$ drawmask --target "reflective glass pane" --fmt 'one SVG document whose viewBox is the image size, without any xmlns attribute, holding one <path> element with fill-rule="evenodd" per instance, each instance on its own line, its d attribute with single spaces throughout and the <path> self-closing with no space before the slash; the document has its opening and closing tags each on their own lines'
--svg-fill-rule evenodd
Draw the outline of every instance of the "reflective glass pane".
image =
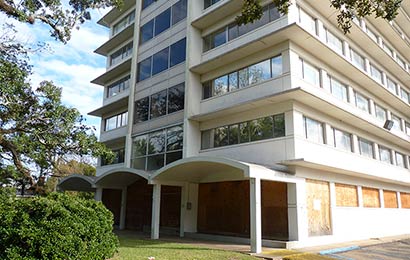
<svg viewBox="0 0 410 260">
<path fill-rule="evenodd" d="M 347 87 L 344 85 L 339 81 L 333 78 L 330 78 L 330 87 L 332 95 L 340 100 L 347 102 L 348 100 Z"/>
<path fill-rule="evenodd" d="M 166 164 L 169 164 L 180 159 L 182 159 L 182 151 L 177 151 L 179 152 L 166 153 Z"/>
<path fill-rule="evenodd" d="M 315 120 L 308 118 L 305 117 L 304 119 L 305 123 L 304 125 L 305 131 L 305 135 L 308 140 L 311 140 L 315 142 L 322 143 L 323 143 L 323 130 L 322 123 L 319 122 Z"/>
<path fill-rule="evenodd" d="M 274 57 L 271 59 L 272 73 L 272 77 L 276 77 L 282 75 L 283 71 L 282 60 L 282 55 Z"/>
<path fill-rule="evenodd" d="M 379 145 L 379 150 L 380 160 L 384 162 L 390 163 L 390 164 L 392 163 L 390 150 L 387 148 L 380 146 Z"/>
<path fill-rule="evenodd" d="M 168 89 L 168 113 L 172 113 L 184 109 L 184 96 L 185 92 L 184 91 L 185 87 L 184 83 L 179 85 Z"/>
<path fill-rule="evenodd" d="M 228 37 L 229 41 L 234 39 L 238 37 L 239 36 L 238 25 L 234 24 L 232 25 L 230 25 L 228 29 Z"/>
<path fill-rule="evenodd" d="M 270 62 L 271 61 L 267 60 L 251 66 L 250 66 L 248 70 L 249 76 L 249 84 L 254 84 L 268 79 L 271 78 L 270 63 Z"/>
<path fill-rule="evenodd" d="M 170 28 L 171 16 L 171 12 L 170 8 L 168 9 L 159 15 L 155 18 L 155 36 L 160 34 L 162 32 Z"/>
<path fill-rule="evenodd" d="M 367 140 L 360 138 L 359 139 L 359 146 L 360 154 L 365 156 L 368 157 L 373 158 L 373 143 Z"/>
<path fill-rule="evenodd" d="M 158 155 L 148 156 L 147 159 L 147 171 L 151 171 L 160 169 L 161 168 L 164 166 L 164 154 L 160 154 Z"/>
<path fill-rule="evenodd" d="M 214 95 L 220 95 L 224 94 L 228 92 L 228 76 L 226 75 L 216 79 L 213 81 L 214 91 L 213 90 Z"/>
<path fill-rule="evenodd" d="M 248 86 L 249 85 L 248 70 L 249 69 L 246 68 L 239 70 L 238 74 L 238 78 L 239 88 L 243 88 Z"/>
<path fill-rule="evenodd" d="M 391 120 L 394 122 L 392 130 L 393 129 L 399 131 L 401 131 L 402 130 L 401 125 L 401 119 L 398 117 L 392 114 L 392 116 Z"/>
<path fill-rule="evenodd" d="M 250 141 L 250 137 L 249 126 L 248 122 L 243 122 L 245 123 L 240 123 L 239 125 L 240 143 L 245 143 Z"/>
<path fill-rule="evenodd" d="M 212 82 L 210 81 L 203 83 L 203 99 L 206 99 L 212 97 Z"/>
<path fill-rule="evenodd" d="M 405 168 L 404 155 L 400 153 L 396 152 L 395 155 L 396 153 L 396 165 L 401 167 Z"/>
<path fill-rule="evenodd" d="M 160 131 L 156 132 L 149 134 L 148 139 L 149 139 L 148 146 L 148 154 L 163 153 L 165 150 L 165 131 Z"/>
<path fill-rule="evenodd" d="M 180 1 L 173 5 L 172 8 L 172 25 L 174 25 L 180 21 L 186 18 L 187 12 L 187 0 L 180 0 Z"/>
<path fill-rule="evenodd" d="M 279 19 L 281 16 L 280 12 L 277 9 L 274 4 L 270 4 L 269 6 L 270 16 L 270 21 L 273 21 Z"/>
<path fill-rule="evenodd" d="M 183 145 L 183 130 L 182 126 L 177 126 L 175 127 L 174 127 L 167 129 L 167 151 L 173 151 L 182 149 Z"/>
<path fill-rule="evenodd" d="M 238 73 L 236 72 L 234 72 L 228 75 L 229 79 L 229 91 L 232 91 L 238 89 Z"/>
<path fill-rule="evenodd" d="M 168 64 L 169 54 L 169 49 L 168 47 L 153 55 L 153 62 L 152 75 L 155 75 L 163 71 L 168 69 L 169 63 Z"/>
<path fill-rule="evenodd" d="M 150 77 L 151 75 L 151 57 L 148 58 L 142 61 L 138 64 L 138 73 L 137 78 L 138 82 L 146 79 Z"/>
<path fill-rule="evenodd" d="M 280 115 L 276 115 L 272 118 L 274 118 L 274 137 L 280 137 L 285 136 L 285 119 L 284 114 L 278 114 Z"/>
<path fill-rule="evenodd" d="M 352 151 L 351 142 L 351 135 L 342 131 L 335 129 L 334 130 L 334 143 L 335 147 L 345 150 L 350 151 Z"/>
<path fill-rule="evenodd" d="M 397 85 L 394 81 L 387 77 L 387 84 L 386 84 L 388 89 L 392 92 L 395 93 L 397 93 Z"/>
<path fill-rule="evenodd" d="M 223 29 L 218 31 L 212 34 L 212 39 L 211 48 L 214 48 L 219 46 L 225 43 L 226 43 L 226 30 L 225 28 Z"/>
<path fill-rule="evenodd" d="M 351 55 L 352 63 L 363 70 L 365 69 L 365 61 L 363 57 L 355 51 L 351 49 Z"/>
<path fill-rule="evenodd" d="M 273 137 L 273 118 L 271 117 L 264 117 L 266 118 L 262 118 L 250 121 L 249 124 L 251 141 L 255 141 L 260 140 L 271 138 Z"/>
<path fill-rule="evenodd" d="M 134 123 L 136 123 L 146 121 L 149 119 L 149 97 L 145 97 L 145 98 L 138 100 L 135 103 L 135 119 Z"/>
<path fill-rule="evenodd" d="M 229 144 L 228 139 L 228 127 L 226 126 L 222 127 L 220 127 L 215 129 L 214 132 L 214 147 L 216 147 L 225 146 Z"/>
<path fill-rule="evenodd" d="M 172 67 L 180 63 L 185 61 L 186 55 L 186 40 L 185 38 L 171 45 L 170 50 L 170 67 Z"/>
<path fill-rule="evenodd" d="M 360 109 L 365 112 L 369 113 L 369 100 L 367 98 L 360 94 L 356 92 L 355 93 L 356 103 L 356 107 Z"/>
<path fill-rule="evenodd" d="M 140 43 L 143 43 L 153 38 L 154 32 L 154 20 L 152 20 L 150 21 L 141 27 L 140 32 Z"/>
<path fill-rule="evenodd" d="M 132 161 L 132 167 L 135 169 L 145 170 L 146 168 L 146 157 L 143 157 L 139 158 L 134 158 Z"/>
<path fill-rule="evenodd" d="M 319 71 L 317 68 L 302 60 L 302 64 L 303 78 L 305 80 L 313 85 L 318 86 L 320 85 L 320 76 Z"/>
<path fill-rule="evenodd" d="M 151 96 L 151 109 L 150 118 L 154 118 L 165 115 L 166 114 L 167 94 L 167 90 L 164 90 Z"/>
<path fill-rule="evenodd" d="M 142 135 L 144 136 L 139 136 L 134 138 L 133 141 L 133 157 L 138 157 L 143 156 L 147 154 L 147 135 Z"/>
<path fill-rule="evenodd" d="M 376 104 L 375 107 L 375 114 L 377 119 L 383 122 L 385 122 L 387 118 L 387 111 L 383 108 Z"/>
<path fill-rule="evenodd" d="M 401 89 L 401 97 L 405 102 L 410 103 L 410 93 L 405 90 L 402 88 Z"/>
<path fill-rule="evenodd" d="M 376 80 L 377 82 L 382 83 L 382 75 L 381 71 L 374 66 L 372 65 L 370 65 L 370 70 L 372 78 Z"/>
<path fill-rule="evenodd" d="M 112 130 L 116 128 L 117 126 L 117 116 L 116 116 L 106 119 L 105 128 L 106 131 Z"/>
<path fill-rule="evenodd" d="M 239 142 L 239 125 L 235 124 L 236 125 L 230 125 L 229 128 L 229 145 L 238 144 Z"/>
</svg>

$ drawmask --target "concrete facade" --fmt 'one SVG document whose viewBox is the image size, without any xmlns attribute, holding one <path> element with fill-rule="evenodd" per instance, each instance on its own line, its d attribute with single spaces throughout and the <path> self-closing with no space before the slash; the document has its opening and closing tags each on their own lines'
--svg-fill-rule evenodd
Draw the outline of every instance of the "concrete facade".
<svg viewBox="0 0 410 260">
<path fill-rule="evenodd" d="M 153 185 L 152 198 L 151 237 L 158 240 L 161 233 L 161 185 L 181 187 L 179 236 L 196 234 L 201 184 L 234 181 L 249 181 L 249 241 L 252 252 L 260 253 L 262 245 L 274 245 L 262 237 L 262 222 L 266 221 L 261 211 L 264 192 L 261 188 L 261 180 L 287 183 L 288 247 L 301 247 L 353 240 L 410 233 L 410 175 L 410 58 L 409 3 L 403 2 L 396 20 L 390 23 L 381 19 L 355 20 L 350 33 L 345 35 L 338 29 L 335 12 L 326 0 L 292 0 L 288 15 L 278 15 L 271 5 L 263 23 L 239 27 L 235 25 L 235 17 L 239 14 L 242 0 L 220 0 L 204 9 L 203 1 L 190 0 L 126 1 L 123 10 L 111 10 L 99 23 L 111 29 L 111 38 L 95 52 L 107 56 L 107 71 L 92 82 L 102 85 L 105 93 L 102 107 L 91 113 L 102 118 L 101 141 L 123 156 L 116 164 L 104 165 L 100 159 L 96 179 L 77 178 L 81 186 L 96 191 L 96 199 L 100 201 L 105 188 L 122 190 L 119 228 L 124 228 L 126 220 L 127 187 L 142 177 Z M 62 188 L 73 189 L 73 176 L 60 182 Z M 183 62 L 179 58 L 181 50 L 174 47 L 184 39 L 185 45 Z M 121 54 L 122 59 L 118 61 L 118 51 L 132 41 L 132 49 Z M 184 83 L 183 101 L 174 87 Z M 114 117 L 126 111 L 128 119 L 126 123 Z M 316 188 L 324 194 L 319 199 L 313 195 Z M 240 235 L 221 238 L 242 241 Z M 394 121 L 392 129 L 385 128 L 386 121 Z M 115 125 L 114 129 L 107 130 L 107 124 Z M 266 7 L 271 1 L 262 1 Z M 125 27 L 118 31 L 119 24 Z"/>
</svg>

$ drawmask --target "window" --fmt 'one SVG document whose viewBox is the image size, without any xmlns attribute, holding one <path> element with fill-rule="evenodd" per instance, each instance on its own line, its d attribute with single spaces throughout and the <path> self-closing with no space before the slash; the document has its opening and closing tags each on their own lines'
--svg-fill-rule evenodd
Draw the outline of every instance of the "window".
<svg viewBox="0 0 410 260">
<path fill-rule="evenodd" d="M 277 115 L 261 118 L 249 121 L 215 128 L 210 130 L 202 131 L 201 140 L 202 149 L 232 145 L 240 143 L 245 143 L 285 136 L 285 131 L 284 114 L 279 114 Z"/>
<path fill-rule="evenodd" d="M 396 130 L 397 131 L 401 131 L 403 130 L 401 124 L 401 119 L 398 117 L 392 114 L 391 117 L 392 117 L 391 119 L 394 123 L 392 129 Z"/>
<path fill-rule="evenodd" d="M 126 76 L 126 77 L 108 86 L 107 93 L 107 98 L 115 96 L 129 88 L 130 82 L 130 76 Z"/>
<path fill-rule="evenodd" d="M 388 46 L 384 43 L 383 44 L 383 49 L 384 49 L 386 53 L 392 57 L 393 57 L 393 50 Z"/>
<path fill-rule="evenodd" d="M 397 94 L 397 84 L 392 80 L 388 77 L 387 78 L 387 85 L 386 83 L 388 90 L 389 90 L 394 93 Z"/>
<path fill-rule="evenodd" d="M 114 53 L 110 55 L 110 66 L 116 65 L 128 57 L 132 54 L 133 44 L 132 42 L 131 42 Z"/>
<path fill-rule="evenodd" d="M 133 168 L 151 171 L 159 169 L 165 165 L 182 158 L 183 136 L 183 130 L 182 126 L 175 126 L 169 128 L 134 137 L 133 141 L 132 160 L 132 164 Z"/>
<path fill-rule="evenodd" d="M 142 0 L 142 8 L 143 10 L 149 6 L 157 1 L 158 0 Z"/>
<path fill-rule="evenodd" d="M 361 93 L 355 92 L 355 103 L 356 107 L 365 112 L 370 113 L 370 103 L 369 99 L 360 94 Z"/>
<path fill-rule="evenodd" d="M 252 23 L 240 25 L 236 24 L 238 23 L 233 23 L 219 29 L 203 38 L 204 44 L 203 52 L 210 50 L 236 38 L 248 33 L 264 25 L 276 20 L 280 18 L 281 16 L 274 4 L 269 4 L 263 8 L 263 12 L 262 17 L 258 20 Z"/>
<path fill-rule="evenodd" d="M 398 152 L 395 152 L 396 164 L 398 166 L 404 168 L 406 168 L 405 163 L 405 156 L 402 154 Z"/>
<path fill-rule="evenodd" d="M 319 69 L 308 63 L 302 59 L 300 59 L 301 64 L 302 68 L 302 78 L 306 81 L 313 85 L 318 86 L 320 86 L 320 76 Z"/>
<path fill-rule="evenodd" d="M 184 61 L 186 57 L 186 40 L 185 38 L 181 40 L 162 50 L 150 57 L 138 63 L 137 76 L 137 81 L 139 82 L 159 73 L 176 65 Z"/>
<path fill-rule="evenodd" d="M 396 56 L 396 60 L 399 65 L 405 70 L 406 70 L 406 68 L 404 60 L 398 56 Z"/>
<path fill-rule="evenodd" d="M 299 22 L 303 28 L 314 34 L 316 34 L 316 23 L 315 19 L 300 8 L 299 9 Z"/>
<path fill-rule="evenodd" d="M 133 11 L 124 18 L 116 24 L 113 26 L 112 35 L 114 35 L 120 32 L 124 29 L 129 25 L 133 23 L 135 19 L 135 11 Z"/>
<path fill-rule="evenodd" d="M 382 146 L 379 146 L 379 151 L 380 161 L 392 164 L 391 153 L 390 154 L 390 149 L 387 148 Z"/>
<path fill-rule="evenodd" d="M 410 123 L 409 122 L 405 122 L 405 126 L 406 134 L 410 135 Z"/>
<path fill-rule="evenodd" d="M 337 129 L 333 128 L 333 143 L 334 147 L 348 151 L 352 152 L 352 138 L 351 134 L 345 132 Z"/>
<path fill-rule="evenodd" d="M 109 131 L 127 125 L 128 121 L 128 112 L 124 112 L 115 116 L 105 119 L 105 131 Z"/>
<path fill-rule="evenodd" d="M 203 83 L 203 100 L 214 96 L 222 95 L 229 92 L 237 89 L 246 87 L 250 85 L 259 83 L 282 74 L 282 56 L 277 56 L 267 60 L 263 61 L 240 70 L 229 73 L 220 77 L 207 82 Z"/>
<path fill-rule="evenodd" d="M 371 77 L 381 84 L 382 84 L 382 72 L 373 65 L 371 63 L 370 67 L 370 71 Z"/>
<path fill-rule="evenodd" d="M 101 166 L 117 164 L 122 163 L 124 163 L 125 153 L 124 147 L 120 149 L 114 150 L 111 151 L 114 153 L 114 158 L 112 162 L 108 162 L 103 156 L 101 159 Z"/>
<path fill-rule="evenodd" d="M 366 30 L 368 35 L 371 39 L 377 43 L 378 41 L 378 37 L 372 30 L 367 27 L 366 26 Z"/>
<path fill-rule="evenodd" d="M 374 157 L 373 147 L 373 143 L 367 140 L 362 138 L 358 138 L 359 147 L 359 151 L 361 155 L 372 158 Z"/>
<path fill-rule="evenodd" d="M 160 34 L 171 27 L 171 24 L 174 25 L 186 18 L 187 12 L 187 0 L 181 0 L 175 4 L 170 8 L 160 14 L 145 24 L 140 28 L 140 44 L 144 43 L 148 41 L 154 37 Z"/>
<path fill-rule="evenodd" d="M 362 187 L 362 194 L 363 202 L 363 206 L 369 208 L 379 208 L 380 206 L 380 199 L 379 190 L 374 188 Z"/>
<path fill-rule="evenodd" d="M 377 104 L 375 104 L 375 113 L 376 119 L 384 123 L 386 121 L 387 117 L 387 110 Z"/>
<path fill-rule="evenodd" d="M 305 136 L 306 139 L 311 140 L 315 142 L 322 143 L 324 143 L 324 137 L 323 128 L 323 124 L 315 120 L 305 117 L 304 118 L 304 124 L 303 124 Z"/>
<path fill-rule="evenodd" d="M 204 9 L 205 9 L 211 6 L 220 1 L 221 0 L 204 0 Z"/>
<path fill-rule="evenodd" d="M 410 103 L 410 93 L 405 90 L 402 88 L 400 89 L 401 95 L 402 101 L 403 99 L 406 103 Z"/>
<path fill-rule="evenodd" d="M 142 122 L 162 116 L 168 114 L 176 112 L 184 109 L 184 103 L 185 87 L 184 83 L 182 83 L 168 89 L 154 94 L 149 97 L 147 97 L 140 99 L 135 102 L 135 119 L 134 123 Z"/>
<path fill-rule="evenodd" d="M 326 28 L 326 41 L 327 43 L 332 49 L 340 54 L 343 54 L 343 43 L 341 39 L 336 36 L 328 30 Z"/>
<path fill-rule="evenodd" d="M 365 60 L 362 56 L 352 49 L 350 49 L 351 53 L 351 59 L 353 64 L 363 70 L 365 70 Z"/>
<path fill-rule="evenodd" d="M 339 81 L 334 78 L 330 76 L 329 75 L 330 90 L 333 96 L 334 96 L 338 99 L 343 101 L 348 102 L 348 91 L 346 86 Z"/>
</svg>

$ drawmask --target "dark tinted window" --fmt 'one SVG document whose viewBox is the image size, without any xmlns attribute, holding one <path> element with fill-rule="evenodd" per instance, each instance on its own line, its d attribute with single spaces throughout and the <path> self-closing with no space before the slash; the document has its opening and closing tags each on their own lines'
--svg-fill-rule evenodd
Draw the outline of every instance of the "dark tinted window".
<svg viewBox="0 0 410 260">
<path fill-rule="evenodd" d="M 176 24 L 177 23 L 185 18 L 187 14 L 187 0 L 181 0 L 172 6 L 172 25 Z"/>
<path fill-rule="evenodd" d="M 138 100 L 135 103 L 135 118 L 134 123 L 136 123 L 146 121 L 148 120 L 149 112 L 148 114 L 149 108 L 149 97 L 145 97 L 145 98 Z"/>
<path fill-rule="evenodd" d="M 204 9 L 205 9 L 216 3 L 220 1 L 221 0 L 204 0 Z"/>
<path fill-rule="evenodd" d="M 228 126 L 223 126 L 225 127 L 220 127 L 215 129 L 214 132 L 214 147 L 225 146 L 229 144 L 228 141 Z"/>
<path fill-rule="evenodd" d="M 171 45 L 170 50 L 170 67 L 171 67 L 185 61 L 186 53 L 186 40 L 185 38 Z"/>
<path fill-rule="evenodd" d="M 284 114 L 274 115 L 274 137 L 278 137 L 285 136 L 285 121 Z"/>
<path fill-rule="evenodd" d="M 142 3 L 142 9 L 144 9 L 155 2 L 157 0 L 143 0 Z"/>
<path fill-rule="evenodd" d="M 163 153 L 165 150 L 165 131 L 160 131 L 149 134 L 148 140 L 149 138 L 148 145 L 148 154 L 150 154 Z"/>
<path fill-rule="evenodd" d="M 250 133 L 251 141 L 263 140 L 264 139 L 272 138 L 273 134 L 273 121 L 272 117 L 264 117 L 266 118 L 262 118 L 250 121 Z"/>
<path fill-rule="evenodd" d="M 167 69 L 168 69 L 168 63 L 169 49 L 168 47 L 153 55 L 153 64 L 152 75 L 158 74 L 159 73 Z"/>
<path fill-rule="evenodd" d="M 179 85 L 168 89 L 168 113 L 171 113 L 184 109 L 184 91 L 185 85 L 183 84 L 181 84 Z"/>
<path fill-rule="evenodd" d="M 165 90 L 151 96 L 151 118 L 155 118 L 166 114 L 167 93 L 167 90 Z"/>
<path fill-rule="evenodd" d="M 175 126 L 177 127 L 168 128 L 167 133 L 167 151 L 170 151 L 181 150 L 183 146 L 183 128 L 180 126 Z"/>
<path fill-rule="evenodd" d="M 140 37 L 140 43 L 143 43 L 153 38 L 154 34 L 154 20 L 152 20 L 150 21 L 141 27 Z"/>
<path fill-rule="evenodd" d="M 166 30 L 169 28 L 170 28 L 171 12 L 170 8 L 168 9 L 159 15 L 155 18 L 155 35 L 157 35 Z"/>
<path fill-rule="evenodd" d="M 151 75 L 151 57 L 148 58 L 142 61 L 138 64 L 138 71 L 137 75 L 138 81 L 141 81 L 150 77 Z"/>
</svg>

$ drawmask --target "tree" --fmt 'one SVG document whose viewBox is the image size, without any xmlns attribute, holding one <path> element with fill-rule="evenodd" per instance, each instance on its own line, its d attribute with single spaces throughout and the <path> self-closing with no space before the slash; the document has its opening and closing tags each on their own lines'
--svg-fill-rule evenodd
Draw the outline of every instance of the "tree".
<svg viewBox="0 0 410 260">
<path fill-rule="evenodd" d="M 380 17 L 389 21 L 393 20 L 398 13 L 398 8 L 400 7 L 402 0 L 331 0 L 329 4 L 338 11 L 337 20 L 339 27 L 346 33 L 348 33 L 352 25 L 352 21 L 355 17 L 362 18 L 374 15 L 377 19 Z M 239 24 L 244 24 L 251 23 L 261 18 L 263 13 L 263 10 L 259 0 L 245 0 L 243 5 L 242 12 L 236 19 Z M 286 14 L 291 4 L 290 0 L 272 0 L 282 14 Z"/>
</svg>

